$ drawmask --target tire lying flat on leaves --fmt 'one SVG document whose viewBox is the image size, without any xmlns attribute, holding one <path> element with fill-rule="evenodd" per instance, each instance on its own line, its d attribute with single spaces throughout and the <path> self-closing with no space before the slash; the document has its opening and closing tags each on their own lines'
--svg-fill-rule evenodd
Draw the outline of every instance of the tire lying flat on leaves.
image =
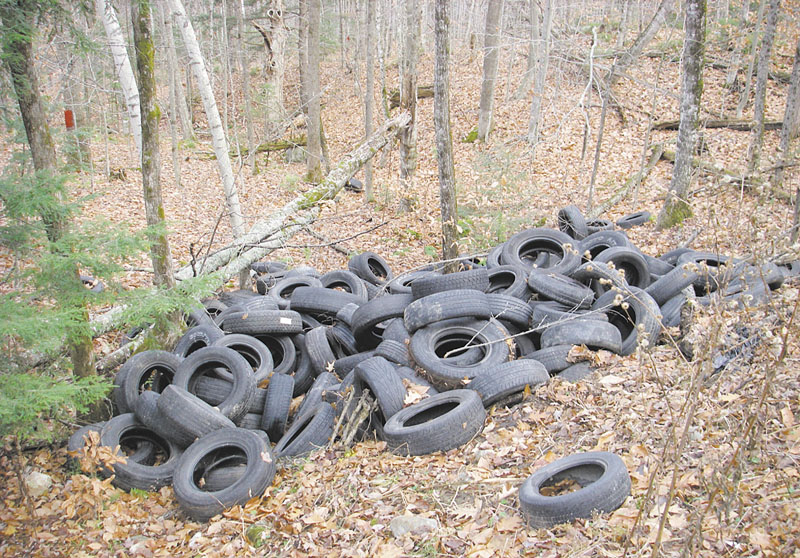
<svg viewBox="0 0 800 558">
<path fill-rule="evenodd" d="M 606 452 L 588 452 L 568 456 L 553 462 L 539 469 L 522 484 L 519 495 L 521 509 L 529 526 L 536 528 L 547 528 L 579 518 L 590 518 L 594 512 L 610 512 L 618 509 L 630 494 L 631 486 L 630 477 L 623 461 L 617 455 Z M 543 496 L 541 490 L 567 479 L 577 482 L 582 488 L 569 493 L 552 496 Z"/>
<path fill-rule="evenodd" d="M 574 205 L 570 205 L 560 209 L 557 216 L 558 226 L 559 230 L 564 233 L 577 240 L 581 240 L 589 234 L 587 224 L 585 218 L 578 207 Z"/>
<path fill-rule="evenodd" d="M 253 497 L 261 495 L 272 482 L 275 472 L 275 461 L 265 436 L 243 429 L 236 428 L 218 430 L 198 440 L 187 449 L 181 458 L 173 480 L 175 495 L 182 509 L 195 520 L 206 521 L 229 507 L 244 503 Z M 243 456 L 246 463 L 246 469 L 239 479 L 218 491 L 207 491 L 200 487 L 195 479 L 202 478 L 208 466 L 218 461 L 219 456 L 227 452 Z"/>
<path fill-rule="evenodd" d="M 541 334 L 540 343 L 541 348 L 545 349 L 552 346 L 565 345 L 585 345 L 591 350 L 604 349 L 616 353 L 620 353 L 622 341 L 620 330 L 611 323 L 597 320 L 576 318 L 572 320 L 552 324 Z"/>
<path fill-rule="evenodd" d="M 383 427 L 383 435 L 388 446 L 397 453 L 405 455 L 422 455 L 457 448 L 469 442 L 483 427 L 486 415 L 482 401 L 475 390 L 457 389 L 436 394 L 401 410 L 392 416 Z"/>
</svg>

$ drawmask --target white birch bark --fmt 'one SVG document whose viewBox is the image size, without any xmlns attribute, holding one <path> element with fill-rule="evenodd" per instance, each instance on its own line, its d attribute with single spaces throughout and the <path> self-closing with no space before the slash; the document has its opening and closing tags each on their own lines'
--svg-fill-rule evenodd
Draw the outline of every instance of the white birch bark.
<svg viewBox="0 0 800 558">
<path fill-rule="evenodd" d="M 534 151 L 539 138 L 541 105 L 549 62 L 552 16 L 552 4 L 551 0 L 544 0 L 543 5 L 543 20 L 541 32 L 541 40 L 537 48 L 537 54 L 536 61 L 537 69 L 534 76 L 534 88 L 529 121 L 527 141 L 531 146 L 531 157 L 533 158 Z"/>
<path fill-rule="evenodd" d="M 126 47 L 125 38 L 120 27 L 116 13 L 110 0 L 95 0 L 95 7 L 97 15 L 102 21 L 106 34 L 113 59 L 115 68 L 125 100 L 130 122 L 130 131 L 134 138 L 137 148 L 137 153 L 140 161 L 142 151 L 141 118 L 139 94 L 136 82 Z"/>
</svg>

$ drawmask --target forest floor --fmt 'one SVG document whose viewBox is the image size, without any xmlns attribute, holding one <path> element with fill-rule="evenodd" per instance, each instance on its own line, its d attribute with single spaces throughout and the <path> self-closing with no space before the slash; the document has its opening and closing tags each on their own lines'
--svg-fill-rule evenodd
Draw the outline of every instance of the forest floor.
<svg viewBox="0 0 800 558">
<path fill-rule="evenodd" d="M 185 519 L 168 487 L 157 493 L 126 493 L 66 465 L 66 451 L 58 445 L 24 453 L 25 465 L 53 476 L 53 488 L 27 505 L 19 492 L 12 452 L 0 455 L 0 555 L 11 556 L 398 556 L 609 556 L 689 553 L 705 556 L 800 556 L 800 386 L 797 320 L 794 316 L 800 285 L 792 281 L 771 294 L 769 305 L 741 310 L 717 305 L 698 312 L 690 337 L 697 342 L 697 358 L 687 362 L 672 340 L 626 358 L 600 352 L 595 375 L 575 385 L 555 379 L 512 408 L 492 408 L 483 432 L 463 448 L 442 454 L 407 458 L 388 453 L 381 442 L 357 443 L 351 448 L 333 447 L 281 467 L 266 493 L 204 525 Z M 494 131 L 488 144 L 461 142 L 476 125 L 481 75 L 481 55 L 454 52 L 451 77 L 451 108 L 463 253 L 480 253 L 524 227 L 555 226 L 557 209 L 572 203 L 585 209 L 600 111 L 598 94 L 585 92 L 586 76 L 580 66 L 562 59 L 553 61 L 543 108 L 542 142 L 533 153 L 525 142 L 530 99 L 511 100 L 524 62 L 518 57 L 507 86 L 506 59 L 499 72 Z M 336 244 L 350 254 L 370 249 L 385 257 L 396 274 L 430 262 L 440 251 L 438 184 L 431 98 L 419 101 L 419 158 L 415 185 L 405 193 L 399 184 L 397 148 L 375 157 L 375 202 L 346 191 L 325 205 L 310 234 L 298 234 L 270 258 L 324 270 L 346 268 L 348 256 L 325 244 L 374 229 Z M 691 203 L 694 215 L 678 228 L 657 232 L 652 222 L 630 230 L 631 240 L 654 257 L 688 241 L 693 248 L 759 261 L 799 258 L 787 239 L 793 207 L 769 193 L 701 174 L 695 181 Z M 586 450 L 607 450 L 621 455 L 632 477 L 632 494 L 618 511 L 544 530 L 528 529 L 519 511 L 518 487 L 535 469 L 555 459 Z M 614 88 L 627 120 L 609 110 L 594 193 L 595 204 L 603 202 L 639 168 L 650 144 L 674 144 L 677 132 L 648 132 L 649 122 L 678 118 L 679 48 L 665 36 L 661 43 L 673 44 L 672 59 L 644 58 L 629 72 L 639 83 L 624 79 Z M 174 188 L 167 122 L 162 123 L 162 178 L 173 253 L 178 264 L 190 261 L 189 246 L 207 243 L 216 225 L 215 248 L 231 240 L 222 214 L 222 193 L 208 138 L 201 134 L 196 146 L 181 150 L 181 187 Z M 75 186 L 75 194 L 95 193 L 85 212 L 144 225 L 141 184 L 128 137 L 119 134 L 110 143 L 110 167 L 125 170 L 125 180 L 105 178 L 102 141 L 94 140 L 95 174 Z M 352 74 L 346 74 L 332 55 L 323 67 L 323 118 L 333 164 L 354 147 L 363 133 L 362 103 Z M 259 175 L 241 167 L 238 185 L 249 225 L 308 188 L 300 178 L 305 168 L 275 155 L 259 159 Z M 662 160 L 635 192 L 601 216 L 612 220 L 637 209 L 659 213 L 670 179 L 673 164 Z M 706 159 L 741 175 L 750 134 L 723 129 L 705 131 Z M 723 88 L 724 70 L 705 69 L 704 117 L 732 113 L 738 95 Z M 435 530 L 394 538 L 388 524 L 405 513 L 435 519 Z M 746 339 L 759 339 L 752 351 L 713 374 L 712 358 Z M 786 86 L 772 82 L 767 95 L 767 118 L 782 119 Z M 774 159 L 778 133 L 766 132 L 763 168 Z M 792 43 L 786 42 L 774 57 L 784 71 L 791 69 Z M 432 60 L 425 56 L 420 66 L 420 85 L 432 83 Z M 796 167 L 787 171 L 787 193 L 800 184 L 800 173 Z M 410 212 L 399 212 L 399 200 L 406 194 L 415 200 Z M 104 337 L 96 344 L 99 353 L 113 348 L 117 339 Z M 396 87 L 396 58 L 389 57 L 389 84 Z M 256 549 L 247 538 L 255 524 L 262 533 Z M 147 273 L 131 272 L 129 284 L 148 282 Z M 585 116 L 591 127 L 583 154 Z"/>
</svg>

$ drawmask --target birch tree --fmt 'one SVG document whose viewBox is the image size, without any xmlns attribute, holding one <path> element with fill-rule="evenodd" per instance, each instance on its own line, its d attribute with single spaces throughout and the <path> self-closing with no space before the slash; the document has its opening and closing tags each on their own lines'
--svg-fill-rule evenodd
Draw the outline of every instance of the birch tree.
<svg viewBox="0 0 800 558">
<path fill-rule="evenodd" d="M 759 52 L 754 107 L 754 121 L 747 156 L 749 174 L 756 172 L 759 166 L 763 141 L 766 92 L 770 61 L 777 23 L 780 0 L 770 0 L 765 31 Z"/>
<path fill-rule="evenodd" d="M 400 105 L 401 111 L 407 112 L 410 116 L 409 123 L 401 128 L 399 132 L 400 144 L 400 179 L 404 189 L 403 199 L 401 203 L 403 210 L 409 210 L 411 204 L 410 193 L 413 183 L 417 160 L 417 140 L 416 117 L 417 85 L 417 68 L 420 27 L 420 17 L 418 0 L 408 0 L 404 3 L 403 22 L 404 39 L 402 47 Z"/>
<path fill-rule="evenodd" d="M 479 110 L 478 133 L 478 140 L 486 142 L 492 127 L 492 122 L 494 103 L 494 94 L 499 62 L 499 53 L 500 23 L 503 6 L 503 0 L 489 0 L 485 26 L 483 69 Z"/>
<path fill-rule="evenodd" d="M 116 71 L 125 101 L 130 123 L 130 130 L 137 148 L 137 153 L 141 159 L 142 147 L 140 101 L 136 82 L 126 47 L 126 41 L 119 24 L 115 10 L 110 0 L 95 0 L 95 7 L 97 15 L 101 20 L 103 24 Z"/>
<path fill-rule="evenodd" d="M 375 86 L 374 65 L 375 21 L 375 0 L 367 0 L 366 21 L 367 30 L 366 53 L 366 77 L 364 114 L 365 122 L 365 139 L 371 136 L 373 129 L 373 113 Z M 365 181 L 364 188 L 367 201 L 373 201 L 373 167 L 371 159 L 365 164 Z"/>
<path fill-rule="evenodd" d="M 628 50 L 624 52 L 614 64 L 608 78 L 608 87 L 613 86 L 619 78 L 638 58 L 643 53 L 644 49 L 652 40 L 667 20 L 673 9 L 673 0 L 662 0 L 657 9 L 655 14 L 646 27 L 637 37 L 634 42 Z"/>
<path fill-rule="evenodd" d="M 525 73 L 514 95 L 514 100 L 520 100 L 527 96 L 532 84 L 536 70 L 536 55 L 541 33 L 539 6 L 537 0 L 529 0 L 528 5 L 529 33 L 528 48 Z"/>
<path fill-rule="evenodd" d="M 790 147 L 791 142 L 794 138 L 793 133 L 793 125 L 797 120 L 798 112 L 800 112 L 800 37 L 796 45 L 793 67 L 790 80 L 790 85 L 788 90 L 783 122 L 780 135 L 779 156 L 779 162 L 775 171 L 772 177 L 772 183 L 773 187 L 780 187 L 783 181 L 786 166 L 791 158 Z M 796 196 L 795 201 L 796 207 L 800 207 L 800 199 Z M 797 229 L 793 229 L 794 239 L 796 239 Z"/>
<path fill-rule="evenodd" d="M 136 60 L 139 79 L 139 97 L 144 118 L 142 120 L 142 158 L 141 165 L 144 203 L 147 223 L 153 230 L 150 239 L 150 253 L 154 271 L 154 284 L 168 288 L 175 285 L 172 261 L 165 224 L 164 209 L 161 192 L 160 177 L 159 135 L 158 131 L 160 112 L 157 102 L 154 66 L 155 62 L 155 49 L 152 36 L 150 0 L 135 0 L 131 5 L 131 14 Z"/>
<path fill-rule="evenodd" d="M 238 238 L 245 233 L 245 226 L 236 186 L 229 156 L 228 145 L 209 79 L 194 30 L 187 16 L 184 8 L 180 0 L 169 0 L 169 4 L 182 37 L 190 59 L 190 65 L 203 101 L 212 139 L 212 145 L 216 158 L 234 239 Z M 248 274 L 244 271 L 240 276 L 240 286 L 244 287 L 249 280 Z"/>
<path fill-rule="evenodd" d="M 440 194 L 442 237 L 442 254 L 445 261 L 445 272 L 457 271 L 457 265 L 454 260 L 458 257 L 457 212 L 455 189 L 455 178 L 450 121 L 449 92 L 449 19 L 448 10 L 449 0 L 435 0 L 434 27 L 435 53 L 434 82 L 434 121 Z"/>
<path fill-rule="evenodd" d="M 700 102 L 703 88 L 702 75 L 705 35 L 706 0 L 686 0 L 684 26 L 685 34 L 683 52 L 680 116 L 676 155 L 671 183 L 663 208 L 658 217 L 657 225 L 659 229 L 669 228 L 681 222 L 692 214 L 691 208 L 686 199 L 692 175 L 692 161 L 698 133 Z"/>
<path fill-rule="evenodd" d="M 307 82 L 308 86 L 307 145 L 307 179 L 313 183 L 319 183 L 322 178 L 321 116 L 319 72 L 320 58 L 320 0 L 308 0 L 308 49 Z"/>
<path fill-rule="evenodd" d="M 531 145 L 532 157 L 539 138 L 540 120 L 541 105 L 549 62 L 552 18 L 552 0 L 543 0 L 543 21 L 541 33 L 541 39 L 538 43 L 536 62 L 537 69 L 534 75 L 534 87 L 529 118 L 527 141 Z"/>
</svg>

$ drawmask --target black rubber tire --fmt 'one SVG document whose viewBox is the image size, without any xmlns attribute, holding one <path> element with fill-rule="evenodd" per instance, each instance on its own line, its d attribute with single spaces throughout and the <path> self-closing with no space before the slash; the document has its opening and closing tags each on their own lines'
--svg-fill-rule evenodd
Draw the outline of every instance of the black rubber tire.
<svg viewBox="0 0 800 558">
<path fill-rule="evenodd" d="M 311 362 L 305 347 L 305 335 L 299 333 L 290 339 L 282 338 L 290 341 L 293 365 L 291 369 L 286 373 L 292 376 L 295 381 L 293 395 L 296 397 L 305 393 L 313 385 L 314 377 Z"/>
<path fill-rule="evenodd" d="M 468 388 L 477 392 L 486 408 L 502 400 L 506 399 L 522 392 L 529 386 L 531 390 L 547 382 L 550 377 L 544 365 L 535 360 L 523 359 L 504 363 L 475 378 L 468 384 Z"/>
<path fill-rule="evenodd" d="M 607 219 L 594 219 L 586 222 L 588 234 L 592 234 L 600 231 L 607 230 L 613 230 L 615 226 L 613 222 Z"/>
<path fill-rule="evenodd" d="M 189 447 L 182 456 L 173 479 L 173 486 L 176 498 L 183 511 L 197 521 L 206 521 L 228 508 L 238 504 L 243 504 L 255 496 L 260 496 L 272 482 L 276 469 L 275 460 L 266 438 L 246 429 L 235 428 L 216 431 L 200 439 Z M 207 462 L 212 463 L 218 460 L 218 453 L 230 453 L 233 448 L 236 453 L 244 454 L 246 461 L 246 471 L 236 482 L 218 491 L 206 491 L 198 486 L 195 479 L 202 478 Z"/>
<path fill-rule="evenodd" d="M 657 343 L 661 330 L 661 316 L 658 304 L 644 291 L 635 287 L 630 287 L 628 292 L 617 299 L 618 293 L 610 290 L 596 300 L 592 309 L 605 312 L 608 316 L 609 321 L 620 330 L 622 341 L 620 355 L 628 355 L 634 352 L 639 342 L 639 332 L 645 333 L 649 348 Z M 614 305 L 615 301 L 621 301 L 620 305 Z"/>
<path fill-rule="evenodd" d="M 609 264 L 613 264 L 616 270 L 624 273 L 625 280 L 629 285 L 643 289 L 647 288 L 650 283 L 650 271 L 644 258 L 638 250 L 622 247 L 611 247 L 599 254 L 593 261 Z"/>
<path fill-rule="evenodd" d="M 261 429 L 266 432 L 270 440 L 275 444 L 282 437 L 285 432 L 294 389 L 294 377 L 281 374 L 275 374 L 270 379 L 266 391 L 266 397 L 262 414 Z"/>
<path fill-rule="evenodd" d="M 592 374 L 595 370 L 586 362 L 577 362 L 579 363 L 572 364 L 563 370 L 554 375 L 565 381 L 576 383 L 584 379 Z"/>
<path fill-rule="evenodd" d="M 502 259 L 505 264 L 519 266 L 528 270 L 532 269 L 535 265 L 541 268 L 546 268 L 550 271 L 568 275 L 580 265 L 580 257 L 576 248 L 578 244 L 575 240 L 560 231 L 542 228 L 534 228 L 525 230 L 515 234 L 503 246 Z M 541 255 L 548 257 L 539 259 Z"/>
<path fill-rule="evenodd" d="M 694 283 L 695 291 L 698 296 L 709 294 L 726 285 L 739 274 L 739 266 L 732 258 L 711 252 L 689 251 L 680 255 L 675 265 L 678 267 L 688 264 L 687 268 L 694 270 L 691 264 L 696 264 L 698 277 Z"/>
<path fill-rule="evenodd" d="M 550 375 L 554 375 L 572 365 L 567 359 L 573 345 L 560 345 L 558 346 L 553 346 L 530 353 L 523 358 L 537 361 L 542 364 Z"/>
<path fill-rule="evenodd" d="M 328 326 L 321 326 L 311 330 L 305 334 L 305 346 L 312 364 L 313 375 L 317 375 L 323 372 L 330 371 L 337 358 L 332 349 L 328 340 L 327 333 Z"/>
<path fill-rule="evenodd" d="M 227 317 L 232 314 L 239 312 L 247 312 L 247 306 L 243 303 L 229 306 L 216 315 L 214 316 L 213 320 L 217 327 L 221 329 L 222 325 Z M 259 298 L 265 298 L 264 296 Z"/>
<path fill-rule="evenodd" d="M 622 229 L 629 229 L 633 227 L 642 225 L 650 221 L 651 215 L 649 211 L 645 210 L 642 210 L 623 216 L 616 221 L 616 226 Z"/>
<path fill-rule="evenodd" d="M 575 319 L 551 325 L 541 334 L 540 345 L 542 349 L 560 345 L 585 345 L 592 350 L 604 349 L 616 353 L 620 353 L 622 341 L 620 330 L 611 323 L 588 319 Z"/>
<path fill-rule="evenodd" d="M 278 459 L 307 454 L 327 444 L 333 434 L 334 423 L 336 416 L 336 411 L 330 403 L 321 402 L 314 408 L 308 410 L 293 423 L 274 447 L 274 452 Z"/>
<path fill-rule="evenodd" d="M 368 299 L 368 292 L 363 280 L 354 273 L 347 270 L 334 270 L 324 274 L 320 278 L 323 287 L 329 290 L 333 290 L 354 296 L 365 303 Z"/>
<path fill-rule="evenodd" d="M 246 413 L 255 395 L 256 383 L 253 377 L 252 370 L 247 360 L 235 351 L 226 347 L 207 347 L 197 351 L 184 360 L 178 368 L 173 383 L 176 387 L 181 388 L 191 393 L 195 393 L 195 386 L 197 379 L 205 375 L 212 374 L 219 368 L 227 369 L 232 375 L 232 388 L 226 399 L 217 406 L 223 415 L 236 422 Z"/>
<path fill-rule="evenodd" d="M 594 298 L 594 291 L 572 278 L 548 269 L 539 269 L 535 268 L 530 271 L 528 279 L 528 285 L 532 291 L 547 299 L 552 300 L 573 308 L 590 308 Z"/>
<path fill-rule="evenodd" d="M 359 308 L 353 315 L 353 333 L 361 351 L 375 348 L 382 339 L 382 329 L 376 326 L 392 318 L 402 317 L 405 309 L 412 300 L 412 295 L 384 295 L 371 300 Z"/>
<path fill-rule="evenodd" d="M 366 288 L 364 288 L 365 296 L 362 298 L 353 294 L 331 288 L 317 287 L 299 287 L 292 294 L 290 299 L 289 308 L 298 312 L 306 313 L 323 320 L 328 320 L 335 317 L 338 312 L 345 306 L 351 303 L 359 306 L 367 302 L 366 293 Z M 358 281 L 362 280 L 354 276 Z"/>
<path fill-rule="evenodd" d="M 208 376 L 202 376 L 197 378 L 194 384 L 194 394 L 201 399 L 213 407 L 218 405 L 224 401 L 229 395 L 233 386 L 231 380 Z M 259 413 L 263 410 L 266 394 L 266 389 L 256 388 L 254 395 L 247 410 L 248 413 Z M 219 370 L 216 371 L 218 375 Z"/>
<path fill-rule="evenodd" d="M 247 469 L 246 464 L 246 459 L 241 455 L 231 455 L 214 461 L 207 466 L 204 473 L 201 478 L 203 483 L 201 488 L 206 492 L 214 492 L 225 489 L 242 478 Z"/>
<path fill-rule="evenodd" d="M 241 304 L 247 312 L 270 311 L 275 311 L 279 310 L 277 303 L 269 297 L 265 296 L 257 296 L 259 297 L 254 297 Z"/>
<path fill-rule="evenodd" d="M 213 345 L 214 342 L 224 336 L 224 332 L 216 325 L 206 324 L 204 325 L 196 326 L 186 331 L 175 346 L 173 353 L 177 355 L 181 358 L 185 358 L 197 350 L 201 348 Z"/>
<path fill-rule="evenodd" d="M 605 263 L 594 261 L 586 261 L 570 276 L 574 279 L 582 283 L 591 287 L 597 297 L 613 287 L 620 288 L 627 288 L 628 284 L 624 276 L 617 270 Z"/>
<path fill-rule="evenodd" d="M 466 389 L 457 389 L 433 395 L 399 411 L 386 422 L 383 428 L 383 437 L 389 447 L 393 452 L 404 455 L 422 455 L 457 448 L 467 443 L 482 430 L 486 417 L 484 406 L 476 391 Z"/>
<path fill-rule="evenodd" d="M 340 377 L 343 377 L 353 370 L 361 362 L 376 355 L 374 350 L 369 350 L 337 359 L 334 363 L 334 373 Z"/>
<path fill-rule="evenodd" d="M 537 301 L 530 303 L 532 310 L 530 326 L 535 332 L 541 333 L 552 324 L 578 319 L 586 319 L 597 320 L 607 322 L 608 318 L 604 312 L 592 310 L 575 310 L 554 301 Z"/>
<path fill-rule="evenodd" d="M 174 433 L 166 423 L 159 409 L 157 404 L 160 394 L 152 391 L 146 391 L 141 394 L 137 401 L 135 411 L 135 415 L 138 421 L 148 427 L 159 436 L 166 440 L 174 442 L 172 438 Z M 180 445 L 176 443 L 176 446 Z"/>
<path fill-rule="evenodd" d="M 274 310 L 270 311 L 237 312 L 227 316 L 221 326 L 224 331 L 230 333 L 241 333 L 251 335 L 261 335 L 268 334 L 289 335 L 302 332 L 302 321 L 299 313 L 291 310 Z"/>
<path fill-rule="evenodd" d="M 323 372 L 316 377 L 311 387 L 306 393 L 301 403 L 294 413 L 295 421 L 300 419 L 303 415 L 312 410 L 323 400 L 324 392 L 334 389 L 339 381 L 335 375 L 329 372 Z"/>
<path fill-rule="evenodd" d="M 437 293 L 454 290 L 476 290 L 485 293 L 490 286 L 487 269 L 483 268 L 478 268 L 454 273 L 442 274 L 432 273 L 426 276 L 416 279 L 411 285 L 411 290 L 414 301 Z"/>
<path fill-rule="evenodd" d="M 280 308 L 285 309 L 289 307 L 290 299 L 294 290 L 303 286 L 310 287 L 323 287 L 319 279 L 310 276 L 298 275 L 288 276 L 288 275 L 277 282 L 268 292 L 268 296 L 275 300 Z"/>
<path fill-rule="evenodd" d="M 693 285 L 698 278 L 698 274 L 690 269 L 691 265 L 678 265 L 669 272 L 648 286 L 645 290 L 656 302 L 657 304 L 662 305 L 675 296 L 688 286 Z"/>
<path fill-rule="evenodd" d="M 290 373 L 298 367 L 296 348 L 292 341 L 299 333 L 291 336 L 279 334 L 265 334 L 261 335 L 254 335 L 254 337 L 264 344 L 271 353 L 273 361 L 273 373 Z"/>
<path fill-rule="evenodd" d="M 240 428 L 261 432 L 261 428 L 262 416 L 260 413 L 246 413 L 242 418 L 237 421 L 236 425 Z"/>
<path fill-rule="evenodd" d="M 528 328 L 523 328 L 501 321 L 505 328 L 507 329 L 513 340 L 513 359 L 520 359 L 530 353 L 535 352 L 538 348 L 538 337 L 534 337 L 533 332 L 528 331 Z"/>
<path fill-rule="evenodd" d="M 403 318 L 390 319 L 387 323 L 382 335 L 382 340 L 388 339 L 407 344 L 410 342 L 411 335 L 405 326 Z"/>
<path fill-rule="evenodd" d="M 404 273 L 393 278 L 387 285 L 388 292 L 391 294 L 412 294 L 412 289 L 411 285 L 418 279 L 431 275 L 432 271 L 426 271 L 418 270 Z"/>
<path fill-rule="evenodd" d="M 255 262 L 250 265 L 250 269 L 259 274 L 266 274 L 287 271 L 288 265 L 282 261 L 265 261 L 263 262 Z"/>
<path fill-rule="evenodd" d="M 350 329 L 342 324 L 335 324 L 326 329 L 326 333 L 329 344 L 336 358 L 340 358 L 344 356 L 355 354 L 359 352 L 356 341 Z"/>
<path fill-rule="evenodd" d="M 364 389 L 368 389 L 378 404 L 378 410 L 375 418 L 382 425 L 392 416 L 403 408 L 406 389 L 400 377 L 395 371 L 395 366 L 383 358 L 377 356 L 359 363 L 356 367 L 353 384 L 354 390 L 354 399 L 359 398 Z"/>
<path fill-rule="evenodd" d="M 399 366 L 394 370 L 404 383 L 405 386 L 406 382 L 418 385 L 427 388 L 426 394 L 429 396 L 439 392 L 438 389 L 425 378 L 418 373 L 415 369 L 404 366 Z"/>
<path fill-rule="evenodd" d="M 502 294 L 520 299 L 525 301 L 529 298 L 530 294 L 527 282 L 528 270 L 515 266 L 509 265 L 495 267 L 487 271 L 490 285 L 486 292 L 490 294 Z"/>
<path fill-rule="evenodd" d="M 622 231 L 602 230 L 588 236 L 580 242 L 578 249 L 584 261 L 593 260 L 603 251 L 612 247 L 633 247 L 626 234 Z"/>
<path fill-rule="evenodd" d="M 659 306 L 662 316 L 662 324 L 664 328 L 677 327 L 680 325 L 681 311 L 683 305 L 687 303 L 688 299 L 684 291 L 682 291 Z"/>
<path fill-rule="evenodd" d="M 293 268 L 286 271 L 285 277 L 308 277 L 318 279 L 321 277 L 321 274 L 315 267 L 306 265 Z"/>
<path fill-rule="evenodd" d="M 100 441 L 101 445 L 113 448 L 124 445 L 126 439 L 133 438 L 141 440 L 147 440 L 163 453 L 164 458 L 159 465 L 147 465 L 128 460 L 124 463 L 116 463 L 111 466 L 115 477 L 112 483 L 119 488 L 126 490 L 135 488 L 147 491 L 155 491 L 170 484 L 173 480 L 173 475 L 176 470 L 181 452 L 180 448 L 172 442 L 163 438 L 138 421 L 133 413 L 126 413 L 115 417 L 108 421 L 101 430 Z"/>
<path fill-rule="evenodd" d="M 478 319 L 489 319 L 492 315 L 491 309 L 485 293 L 481 291 L 464 289 L 454 289 L 435 293 L 415 300 L 406 307 L 403 315 L 406 328 L 412 335 L 417 330 L 433 323 L 448 319 L 468 317 Z"/>
<path fill-rule="evenodd" d="M 644 259 L 647 265 L 648 270 L 651 276 L 651 283 L 653 275 L 660 277 L 667 274 L 674 269 L 675 266 L 664 261 L 644 253 L 640 251 L 640 254 Z"/>
<path fill-rule="evenodd" d="M 421 329 L 412 336 L 409 349 L 416 363 L 427 372 L 429 376 L 436 384 L 452 388 L 460 387 L 464 379 L 470 380 L 488 368 L 508 361 L 510 357 L 510 349 L 506 341 L 508 333 L 498 322 L 464 319 L 456 319 L 443 321 Z M 449 351 L 454 348 L 466 345 L 471 339 L 473 344 L 485 345 L 479 349 L 481 358 L 473 363 L 466 364 L 438 355 L 442 350 Z M 455 340 L 455 346 L 451 347 L 450 340 Z"/>
<path fill-rule="evenodd" d="M 171 439 L 184 448 L 189 446 L 197 439 L 222 428 L 235 428 L 235 424 L 221 413 L 217 408 L 213 407 L 198 397 L 171 384 L 162 392 L 157 402 L 157 406 L 168 429 L 173 432 Z"/>
<path fill-rule="evenodd" d="M 557 217 L 558 227 L 560 231 L 577 240 L 581 240 L 589 235 L 587 224 L 585 218 L 578 207 L 574 205 L 569 205 L 559 210 Z"/>
<path fill-rule="evenodd" d="M 373 252 L 364 252 L 354 256 L 348 261 L 348 269 L 363 280 L 373 285 L 381 286 L 392 280 L 394 276 L 387 262 L 380 256 Z"/>
<path fill-rule="evenodd" d="M 520 488 L 519 497 L 521 510 L 529 526 L 536 528 L 547 528 L 579 518 L 590 518 L 594 512 L 610 512 L 618 509 L 630 494 L 631 486 L 630 477 L 623 461 L 617 455 L 606 452 L 589 452 L 566 456 L 539 469 L 526 479 Z M 582 486 L 579 490 L 556 496 L 543 496 L 540 491 L 543 487 L 553 485 L 564 479 L 572 479 Z"/>
<path fill-rule="evenodd" d="M 232 349 L 238 353 L 246 359 L 253 370 L 253 376 L 257 386 L 272 374 L 274 369 L 274 365 L 271 352 L 263 343 L 254 337 L 244 334 L 230 334 L 223 337 L 214 342 L 212 346 L 225 347 Z M 220 370 L 217 374 L 220 378 L 230 380 L 233 378 L 227 370 Z"/>
<path fill-rule="evenodd" d="M 385 339 L 375 348 L 374 355 L 381 357 L 392 363 L 403 366 L 413 367 L 413 361 L 408 350 L 408 345 L 404 343 L 390 339 Z"/>
<path fill-rule="evenodd" d="M 243 304 L 252 298 L 259 296 L 257 292 L 255 292 L 251 289 L 238 289 L 233 291 L 224 291 L 219 294 L 218 299 L 228 306 Z"/>
<path fill-rule="evenodd" d="M 87 442 L 87 435 L 91 432 L 95 432 L 99 435 L 106 421 L 86 425 L 78 429 L 69 437 L 66 448 L 70 456 L 67 461 L 70 463 L 77 463 L 82 456 L 82 451 Z"/>
<path fill-rule="evenodd" d="M 509 295 L 501 294 L 489 294 L 486 295 L 490 308 L 492 317 L 502 323 L 508 323 L 523 329 L 527 329 L 532 315 L 532 307 L 518 298 Z"/>
<path fill-rule="evenodd" d="M 121 387 L 115 391 L 115 400 L 119 414 L 123 414 L 133 412 L 139 394 L 146 390 L 150 389 L 159 393 L 168 385 L 173 382 L 176 373 L 183 359 L 172 353 L 160 350 L 147 350 L 136 354 L 129 358 L 121 367 L 117 374 Z"/>
<path fill-rule="evenodd" d="M 490 249 L 486 256 L 486 268 L 490 270 L 507 264 L 502 260 L 502 253 L 505 242 L 497 245 Z"/>
<path fill-rule="evenodd" d="M 352 327 L 352 319 L 353 315 L 360 305 L 349 303 L 337 312 L 335 317 L 337 321 L 345 324 L 349 327 Z"/>
</svg>

